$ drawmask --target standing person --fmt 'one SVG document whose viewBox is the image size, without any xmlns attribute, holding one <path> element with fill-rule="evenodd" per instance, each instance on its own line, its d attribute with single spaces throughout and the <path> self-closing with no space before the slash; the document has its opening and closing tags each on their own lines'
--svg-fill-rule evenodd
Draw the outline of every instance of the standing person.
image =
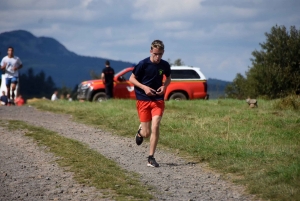
<svg viewBox="0 0 300 201">
<path fill-rule="evenodd" d="M 107 98 L 108 99 L 113 98 L 113 93 L 114 81 L 114 77 L 115 73 L 113 68 L 110 66 L 110 62 L 108 60 L 105 62 L 105 66 L 106 66 L 103 70 L 101 76 L 103 83 L 104 81 L 105 86 L 105 90 Z"/>
<path fill-rule="evenodd" d="M 129 81 L 135 86 L 134 88 L 137 100 L 136 105 L 138 113 L 139 119 L 141 123 L 135 137 L 136 143 L 138 145 L 142 145 L 143 139 L 150 136 L 150 148 L 149 153 L 148 162 L 147 166 L 152 167 L 159 167 L 159 164 L 155 161 L 154 155 L 158 141 L 159 135 L 159 128 L 165 107 L 164 98 L 164 94 L 167 88 L 171 81 L 171 73 L 170 66 L 168 62 L 162 59 L 164 52 L 164 45 L 162 41 L 158 40 L 154 40 L 151 45 L 150 56 L 139 62 L 134 68 L 130 77 Z M 163 78 L 163 75 L 165 75 L 166 79 L 164 83 L 162 82 Z"/>
<path fill-rule="evenodd" d="M 1 69 L 6 71 L 4 76 L 6 80 L 7 93 L 8 101 L 8 105 L 13 104 L 14 104 L 15 93 L 14 92 L 18 83 L 19 72 L 17 71 L 23 67 L 21 60 L 16 56 L 14 56 L 14 51 L 13 47 L 8 47 L 8 55 L 3 58 L 1 62 Z"/>
</svg>

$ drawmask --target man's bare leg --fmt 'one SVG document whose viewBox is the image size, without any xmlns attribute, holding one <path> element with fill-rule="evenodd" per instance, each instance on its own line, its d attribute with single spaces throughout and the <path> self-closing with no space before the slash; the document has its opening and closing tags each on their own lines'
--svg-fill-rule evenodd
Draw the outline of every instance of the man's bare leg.
<svg viewBox="0 0 300 201">
<path fill-rule="evenodd" d="M 150 138 L 150 146 L 149 155 L 152 156 L 154 155 L 157 145 L 159 137 L 159 130 L 160 124 L 162 117 L 163 116 L 156 116 L 152 117 L 152 130 Z"/>
<path fill-rule="evenodd" d="M 10 98 L 10 86 L 8 87 L 7 85 L 7 95 L 8 101 Z"/>
<path fill-rule="evenodd" d="M 14 83 L 12 83 L 11 86 L 11 92 L 12 102 L 14 103 L 15 96 L 14 92 L 16 88 L 16 84 Z"/>
<path fill-rule="evenodd" d="M 141 128 L 140 135 L 145 138 L 148 138 L 151 134 L 151 121 L 147 122 L 141 122 Z"/>
<path fill-rule="evenodd" d="M 148 162 L 147 166 L 154 167 L 159 167 L 159 165 L 156 161 L 154 157 L 154 155 L 157 145 L 159 137 L 159 130 L 160 122 L 162 118 L 161 116 L 154 116 L 153 118 L 152 116 L 152 121 L 146 122 L 141 122 L 140 128 L 136 136 L 136 141 L 137 145 L 138 145 L 142 144 L 143 140 L 143 138 L 146 138 L 150 136 L 150 146 L 149 153 Z"/>
</svg>

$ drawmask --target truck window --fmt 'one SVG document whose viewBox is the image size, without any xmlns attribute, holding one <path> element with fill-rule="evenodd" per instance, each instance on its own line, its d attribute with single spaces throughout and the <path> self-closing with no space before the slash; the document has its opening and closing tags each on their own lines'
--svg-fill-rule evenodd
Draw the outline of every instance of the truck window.
<svg viewBox="0 0 300 201">
<path fill-rule="evenodd" d="M 123 77 L 127 80 L 125 81 L 128 81 L 132 73 L 132 71 L 130 71 L 124 74 L 123 73 Z"/>
<path fill-rule="evenodd" d="M 188 69 L 179 69 L 181 70 L 177 69 L 179 70 L 171 70 L 171 75 L 172 79 L 198 79 L 200 78 L 199 74 L 195 71 L 191 69 L 192 70 Z"/>
<path fill-rule="evenodd" d="M 129 81 L 129 79 L 132 73 L 132 71 L 130 71 L 118 77 L 118 80 L 121 81 Z"/>
</svg>

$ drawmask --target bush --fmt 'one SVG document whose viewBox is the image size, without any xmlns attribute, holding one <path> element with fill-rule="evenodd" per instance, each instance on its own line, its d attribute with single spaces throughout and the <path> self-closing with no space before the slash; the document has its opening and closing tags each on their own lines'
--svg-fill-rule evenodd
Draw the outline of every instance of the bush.
<svg viewBox="0 0 300 201">
<path fill-rule="evenodd" d="M 300 97 L 296 95 L 290 95 L 286 97 L 278 100 L 275 102 L 274 107 L 276 109 L 285 109 L 300 110 Z"/>
</svg>

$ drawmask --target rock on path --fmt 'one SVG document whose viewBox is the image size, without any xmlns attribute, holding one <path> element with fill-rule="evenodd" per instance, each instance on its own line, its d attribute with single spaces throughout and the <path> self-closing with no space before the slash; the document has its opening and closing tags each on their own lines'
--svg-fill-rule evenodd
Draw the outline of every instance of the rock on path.
<svg viewBox="0 0 300 201">
<path fill-rule="evenodd" d="M 63 136 L 77 140 L 87 144 L 93 149 L 97 151 L 106 157 L 115 161 L 123 168 L 140 174 L 140 180 L 146 184 L 157 187 L 154 196 L 159 200 L 219 200 L 228 200 L 237 201 L 254 200 L 254 196 L 244 194 L 244 188 L 223 180 L 218 174 L 208 171 L 200 164 L 191 163 L 180 157 L 174 154 L 158 149 L 155 155 L 156 160 L 160 163 L 160 168 L 152 168 L 146 167 L 149 142 L 145 142 L 140 146 L 136 146 L 134 139 L 134 130 L 132 138 L 119 137 L 87 125 L 81 124 L 72 120 L 70 115 L 64 115 L 41 111 L 29 106 L 21 107 L 0 107 L 0 119 L 14 119 L 24 121 L 32 125 L 42 127 L 56 132 Z M 51 198 L 60 200 L 60 192 L 70 192 L 68 196 L 73 200 L 102 200 L 101 193 L 92 188 L 87 188 L 74 182 L 70 173 L 64 172 L 53 162 L 46 162 L 54 160 L 54 156 L 48 153 L 47 154 L 37 148 L 32 141 L 21 134 L 10 136 L 2 128 L 0 132 L 1 141 L 0 148 L 1 155 L 0 160 L 0 180 L 1 184 L 0 189 L 0 200 L 5 195 L 12 199 L 18 197 L 27 200 L 31 200 L 37 197 L 42 197 L 46 200 Z M 31 184 L 25 182 L 25 180 L 35 180 Z M 49 186 L 59 186 L 54 190 Z M 44 157 L 37 157 L 40 153 Z M 89 193 L 91 197 L 85 197 Z M 14 189 L 19 192 L 15 194 Z M 43 168 L 40 173 L 39 168 Z M 75 192 L 77 197 L 73 197 Z"/>
</svg>

